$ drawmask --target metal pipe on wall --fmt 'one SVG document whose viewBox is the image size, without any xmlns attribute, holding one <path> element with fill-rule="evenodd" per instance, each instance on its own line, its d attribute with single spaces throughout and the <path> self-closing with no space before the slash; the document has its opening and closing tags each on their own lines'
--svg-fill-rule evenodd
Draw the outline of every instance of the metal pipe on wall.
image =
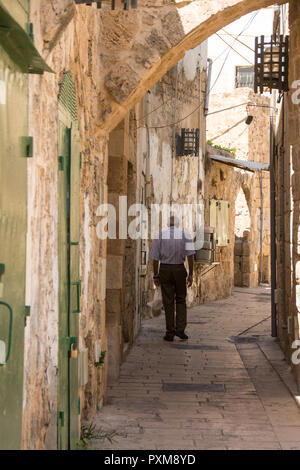
<svg viewBox="0 0 300 470">
<path fill-rule="evenodd" d="M 271 237 L 271 331 L 272 337 L 278 337 L 277 326 L 277 308 L 275 294 L 277 286 L 276 263 L 276 259 L 277 255 L 276 251 L 276 208 L 275 185 L 275 153 L 274 130 L 274 118 L 273 109 L 271 109 L 270 122 L 270 213 L 271 219 L 270 223 L 271 227 L 270 233 Z"/>
<path fill-rule="evenodd" d="M 174 160 L 176 156 L 176 129 L 177 109 L 177 105 L 178 85 L 178 62 L 175 66 L 176 70 L 175 91 L 174 104 L 173 128 L 172 145 L 172 152 L 171 173 L 171 177 L 170 198 L 170 205 L 172 209 L 173 197 L 173 182 L 174 164 Z"/>
<path fill-rule="evenodd" d="M 264 205 L 263 183 L 263 175 L 262 171 L 259 172 L 260 186 L 261 205 L 260 212 L 260 259 L 259 280 L 260 285 L 263 281 L 263 232 L 264 224 L 263 226 L 264 209 L 263 205 Z"/>
<path fill-rule="evenodd" d="M 202 79 L 201 60 L 201 56 L 200 54 L 199 67 L 200 76 L 199 79 L 199 94 L 198 101 L 199 105 L 198 116 L 199 139 L 198 160 L 198 183 L 201 177 L 201 173 L 202 153 L 202 149 L 201 128 L 201 117 L 202 105 L 201 107 L 202 101 Z M 197 203 L 199 203 L 199 189 L 197 186 Z"/>
<path fill-rule="evenodd" d="M 150 101 L 151 91 L 148 91 L 146 95 L 146 110 L 145 123 L 147 138 L 147 147 L 146 168 L 146 185 L 145 192 L 146 202 L 147 208 L 149 205 L 150 191 L 151 187 L 150 174 L 150 138 L 149 121 L 150 107 Z"/>
<path fill-rule="evenodd" d="M 285 150 L 286 116 L 286 103 L 285 94 L 283 94 L 282 115 L 282 130 L 280 152 L 280 221 L 281 243 L 280 248 L 282 268 L 282 272 L 283 274 L 281 278 L 282 286 L 282 294 L 281 298 L 282 310 L 282 329 L 287 329 L 286 308 L 285 302 L 286 298 L 286 281 L 285 270 L 286 266 L 285 245 L 285 192 L 284 194 L 285 186 L 284 174 L 285 172 Z"/>
<path fill-rule="evenodd" d="M 209 106 L 210 91 L 211 83 L 212 67 L 212 63 L 213 63 L 212 59 L 208 58 L 207 60 L 208 64 L 207 81 L 207 90 L 205 102 L 204 112 L 205 116 L 208 114 Z"/>
</svg>

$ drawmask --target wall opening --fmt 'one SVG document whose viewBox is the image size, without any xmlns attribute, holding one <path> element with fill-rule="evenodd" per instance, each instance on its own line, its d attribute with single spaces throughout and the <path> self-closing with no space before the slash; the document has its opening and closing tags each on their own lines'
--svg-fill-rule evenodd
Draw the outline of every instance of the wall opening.
<svg viewBox="0 0 300 470">
<path fill-rule="evenodd" d="M 250 283 L 251 268 L 250 257 L 250 246 L 251 242 L 250 237 L 251 225 L 251 221 L 249 209 L 245 194 L 245 193 L 241 187 L 235 202 L 235 227 L 234 232 L 235 236 L 234 259 L 234 285 L 241 287 L 249 287 Z"/>
</svg>

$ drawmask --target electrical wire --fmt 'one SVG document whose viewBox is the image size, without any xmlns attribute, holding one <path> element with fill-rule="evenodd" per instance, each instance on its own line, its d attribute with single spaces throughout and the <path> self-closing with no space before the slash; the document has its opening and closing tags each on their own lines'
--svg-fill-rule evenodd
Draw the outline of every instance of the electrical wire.
<svg viewBox="0 0 300 470">
<path fill-rule="evenodd" d="M 181 122 L 192 115 L 193 114 L 201 107 L 204 102 L 204 100 L 202 100 L 200 104 L 190 113 L 183 118 L 175 122 L 162 125 L 148 126 L 149 129 L 160 129 L 168 127 L 172 127 Z M 139 126 L 135 129 L 138 129 L 146 126 Z"/>
<path fill-rule="evenodd" d="M 235 42 L 235 40 L 243 34 L 250 26 L 256 17 L 259 13 L 259 10 L 252 15 L 252 16 L 241 32 L 237 35 L 235 39 L 232 43 L 231 46 L 233 46 Z M 226 62 L 228 58 L 231 51 L 230 47 L 229 49 L 228 47 L 228 52 L 223 63 L 221 67 L 218 75 L 214 83 L 210 89 L 209 92 L 209 94 L 216 84 L 222 72 Z"/>
<path fill-rule="evenodd" d="M 248 102 L 241 103 L 237 105 L 226 108 L 221 109 L 207 114 L 207 116 L 219 113 L 225 111 L 229 110 L 245 105 L 250 105 L 250 104 L 249 100 Z"/>
<path fill-rule="evenodd" d="M 243 119 L 235 123 L 234 125 L 227 129 L 223 132 L 217 136 L 214 137 L 209 140 L 212 141 L 213 141 L 226 134 L 239 125 L 244 122 L 245 122 L 245 118 L 243 118 Z"/>
<path fill-rule="evenodd" d="M 215 33 L 218 38 L 219 36 L 219 40 L 220 39 L 226 44 L 237 54 L 241 57 L 247 62 L 251 65 L 255 65 L 251 62 L 240 53 L 234 48 L 225 41 L 225 39 L 224 39 L 217 33 Z"/>
<path fill-rule="evenodd" d="M 230 48 L 235 42 L 250 26 L 257 15 L 258 15 L 259 11 L 258 11 L 253 14 L 253 15 L 242 30 L 234 39 L 234 40 L 231 45 L 228 45 L 228 47 L 224 49 L 224 51 L 216 58 L 212 60 L 212 64 L 213 63 L 222 55 L 223 55 L 229 47 L 229 50 L 222 67 L 221 70 L 222 71 L 230 52 Z M 137 120 L 137 121 L 141 121 L 147 116 L 148 116 L 154 112 L 159 109 L 165 104 L 166 104 L 164 101 L 163 103 L 147 114 Z M 210 93 L 219 77 L 217 77 L 216 81 L 210 89 L 208 93 Z M 170 84 L 164 83 L 164 85 L 174 87 Z M 199 109 L 198 107 L 195 111 Z M 155 128 L 155 127 L 156 126 L 152 127 Z M 139 126 L 142 127 L 144 126 Z"/>
<path fill-rule="evenodd" d="M 137 119 L 135 118 L 136 122 L 141 121 L 145 118 L 150 115 L 154 112 L 159 109 L 163 106 L 171 103 L 164 101 L 159 105 L 148 113 L 142 116 L 141 118 Z M 171 88 L 174 89 L 174 87 L 172 84 L 168 83 L 163 83 L 163 86 L 173 87 Z M 198 99 L 199 97 L 189 93 L 189 97 L 193 98 Z M 179 87 L 179 91 L 184 91 L 184 87 L 180 88 Z M 184 82 L 180 82 L 183 84 L 184 84 Z"/>
<path fill-rule="evenodd" d="M 237 38 L 236 37 L 236 41 L 248 48 L 248 49 L 254 53 L 255 52 L 253 48 L 252 48 L 248 45 L 241 41 Z M 228 36 L 234 37 L 234 35 L 233 35 L 225 30 L 226 29 L 222 29 L 222 31 L 223 31 L 227 34 L 225 35 L 230 35 Z"/>
<path fill-rule="evenodd" d="M 242 30 L 236 37 L 233 42 L 228 48 L 229 49 L 221 68 L 217 77 L 214 83 L 211 87 L 208 93 L 210 93 L 216 84 L 219 78 L 227 60 L 231 51 L 232 46 L 235 42 L 237 38 L 241 36 L 250 26 L 256 17 L 259 13 L 259 10 L 252 15 L 252 16 Z M 164 125 L 160 125 L 148 126 L 149 129 L 160 129 L 174 126 L 178 124 L 186 119 L 196 112 L 201 107 L 205 100 L 201 100 L 201 103 L 190 113 L 184 117 L 177 121 L 172 123 L 168 123 Z M 166 102 L 164 102 L 156 108 L 156 110 L 160 108 Z M 137 126 L 136 130 L 137 129 L 145 127 L 146 126 Z M 147 114 L 150 115 L 153 111 L 154 113 L 154 110 Z M 143 120 L 143 116 L 142 118 L 137 121 L 139 121 Z"/>
<path fill-rule="evenodd" d="M 21 0 L 17 0 L 17 2 L 24 11 L 27 15 L 28 13 L 28 11 L 20 1 Z"/>
</svg>

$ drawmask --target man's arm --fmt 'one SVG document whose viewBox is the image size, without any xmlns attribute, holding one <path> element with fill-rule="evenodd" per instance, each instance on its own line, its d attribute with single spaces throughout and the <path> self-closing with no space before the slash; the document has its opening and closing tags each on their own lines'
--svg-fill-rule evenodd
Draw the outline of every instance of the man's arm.
<svg viewBox="0 0 300 470">
<path fill-rule="evenodd" d="M 190 255 L 186 258 L 188 258 L 188 262 L 189 272 L 187 282 L 188 280 L 188 287 L 191 287 L 193 283 L 193 271 L 194 259 L 194 255 Z"/>
<path fill-rule="evenodd" d="M 152 247 L 150 254 L 150 259 L 154 260 L 153 261 L 153 277 L 154 283 L 158 288 L 159 284 L 159 276 L 158 278 L 159 270 L 160 248 L 160 240 L 158 239 L 156 239 Z"/>
<path fill-rule="evenodd" d="M 159 272 L 159 261 L 154 259 L 153 260 L 153 272 L 154 284 L 157 286 L 159 286 L 159 276 L 158 278 Z"/>
</svg>

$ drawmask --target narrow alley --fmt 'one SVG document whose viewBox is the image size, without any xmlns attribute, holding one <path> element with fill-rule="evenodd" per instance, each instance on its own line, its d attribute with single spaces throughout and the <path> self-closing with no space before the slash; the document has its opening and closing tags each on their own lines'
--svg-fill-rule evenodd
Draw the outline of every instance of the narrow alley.
<svg viewBox="0 0 300 470">
<path fill-rule="evenodd" d="M 181 449 L 186 450 L 205 449 L 300 449 L 300 411 L 292 396 L 295 391 L 294 380 L 277 342 L 269 336 L 270 310 L 270 289 L 265 287 L 247 289 L 236 289 L 233 297 L 191 308 L 188 315 L 189 321 L 187 331 L 190 339 L 186 342 L 178 340 L 167 344 L 162 339 L 164 316 L 146 320 L 137 341 L 122 366 L 119 380 L 109 388 L 107 402 L 94 423 L 109 431 L 116 431 L 119 435 L 111 442 L 101 443 L 101 449 L 123 450 L 128 449 Z"/>
<path fill-rule="evenodd" d="M 129 454 L 139 450 L 177 451 L 218 450 L 300 449 L 300 0 L 0 0 L 0 450 L 35 450 L 70 451 L 99 449 L 100 464 L 107 454 Z"/>
</svg>

